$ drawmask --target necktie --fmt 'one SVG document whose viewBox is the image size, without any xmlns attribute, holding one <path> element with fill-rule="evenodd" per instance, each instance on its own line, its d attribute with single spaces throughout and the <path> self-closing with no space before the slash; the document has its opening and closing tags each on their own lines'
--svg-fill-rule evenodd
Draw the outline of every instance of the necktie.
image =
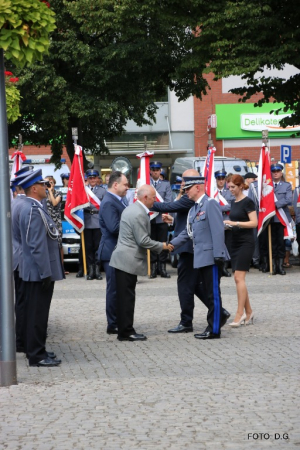
<svg viewBox="0 0 300 450">
<path fill-rule="evenodd" d="M 219 190 L 219 192 L 222 196 L 222 190 Z"/>
<path fill-rule="evenodd" d="M 275 183 L 275 190 L 277 187 L 277 183 Z"/>
<path fill-rule="evenodd" d="M 157 186 L 157 182 L 155 180 L 154 184 L 155 190 Z"/>
</svg>

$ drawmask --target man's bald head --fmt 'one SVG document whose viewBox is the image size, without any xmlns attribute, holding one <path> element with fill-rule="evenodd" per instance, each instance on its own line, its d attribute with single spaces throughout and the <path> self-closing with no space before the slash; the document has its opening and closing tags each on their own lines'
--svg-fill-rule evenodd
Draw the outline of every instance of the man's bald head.
<svg viewBox="0 0 300 450">
<path fill-rule="evenodd" d="M 182 177 L 188 177 L 199 176 L 199 172 L 195 169 L 189 169 L 184 172 L 183 171 Z"/>
<path fill-rule="evenodd" d="M 153 205 L 156 199 L 156 192 L 154 188 L 150 185 L 143 185 L 138 189 L 137 194 L 137 199 L 142 203 L 149 209 L 152 208 Z"/>
</svg>

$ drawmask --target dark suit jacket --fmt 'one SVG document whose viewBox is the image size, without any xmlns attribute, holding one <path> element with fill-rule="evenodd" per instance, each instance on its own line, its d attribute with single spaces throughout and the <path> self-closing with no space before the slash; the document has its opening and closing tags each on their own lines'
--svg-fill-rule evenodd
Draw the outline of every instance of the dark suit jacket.
<svg viewBox="0 0 300 450">
<path fill-rule="evenodd" d="M 177 213 L 175 219 L 174 237 L 178 236 L 186 227 L 187 223 L 187 218 L 189 210 L 194 206 L 195 202 L 189 199 L 185 193 L 179 200 L 167 203 L 155 202 L 153 206 L 152 210 L 162 213 Z M 180 253 L 184 252 L 193 253 L 193 246 L 191 238 L 190 240 L 186 242 L 180 247 L 174 251 L 174 254 Z"/>
<path fill-rule="evenodd" d="M 117 243 L 119 232 L 119 227 L 120 223 L 121 215 L 125 207 L 122 203 L 118 198 L 111 194 L 108 190 L 101 203 L 99 214 L 99 223 L 102 235 L 99 247 L 97 256 L 99 261 L 110 261 L 111 255 Z"/>
</svg>

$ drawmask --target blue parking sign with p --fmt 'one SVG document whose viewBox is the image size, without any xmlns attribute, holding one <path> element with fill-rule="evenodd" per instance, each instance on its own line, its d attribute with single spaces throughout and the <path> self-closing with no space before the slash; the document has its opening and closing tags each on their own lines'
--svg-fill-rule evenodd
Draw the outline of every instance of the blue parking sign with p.
<svg viewBox="0 0 300 450">
<path fill-rule="evenodd" d="M 291 163 L 292 151 L 292 147 L 288 145 L 281 145 L 281 154 L 280 152 L 281 157 L 280 158 L 281 162 L 286 163 Z"/>
</svg>

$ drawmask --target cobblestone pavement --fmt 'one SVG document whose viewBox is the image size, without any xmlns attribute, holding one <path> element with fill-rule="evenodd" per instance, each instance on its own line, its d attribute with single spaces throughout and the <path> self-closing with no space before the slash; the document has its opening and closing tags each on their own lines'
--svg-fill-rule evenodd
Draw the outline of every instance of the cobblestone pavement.
<svg viewBox="0 0 300 450">
<path fill-rule="evenodd" d="M 29 368 L 24 355 L 17 354 L 18 386 L 0 388 L 0 449 L 23 450 L 105 449 L 110 450 L 127 449 L 186 449 L 197 450 L 287 448 L 300 448 L 299 405 L 299 282 L 300 266 L 293 266 L 285 276 L 270 276 L 252 269 L 247 277 L 250 298 L 255 315 L 254 325 L 233 330 L 225 326 L 220 340 L 199 342 L 192 334 L 170 335 L 166 331 L 179 322 L 179 308 L 176 285 L 176 269 L 169 270 L 173 278 L 152 280 L 140 276 L 137 291 L 135 322 L 136 332 L 145 332 L 149 341 L 139 343 L 121 342 L 106 334 L 105 305 L 105 281 L 87 281 L 75 278 L 75 273 L 68 275 L 67 280 L 56 284 L 50 315 L 48 349 L 55 352 L 63 361 L 59 368 Z M 236 308 L 236 296 L 233 278 L 222 278 L 223 305 L 234 315 Z M 194 328 L 196 332 L 204 330 L 206 323 L 204 306 L 196 300 Z"/>
</svg>

